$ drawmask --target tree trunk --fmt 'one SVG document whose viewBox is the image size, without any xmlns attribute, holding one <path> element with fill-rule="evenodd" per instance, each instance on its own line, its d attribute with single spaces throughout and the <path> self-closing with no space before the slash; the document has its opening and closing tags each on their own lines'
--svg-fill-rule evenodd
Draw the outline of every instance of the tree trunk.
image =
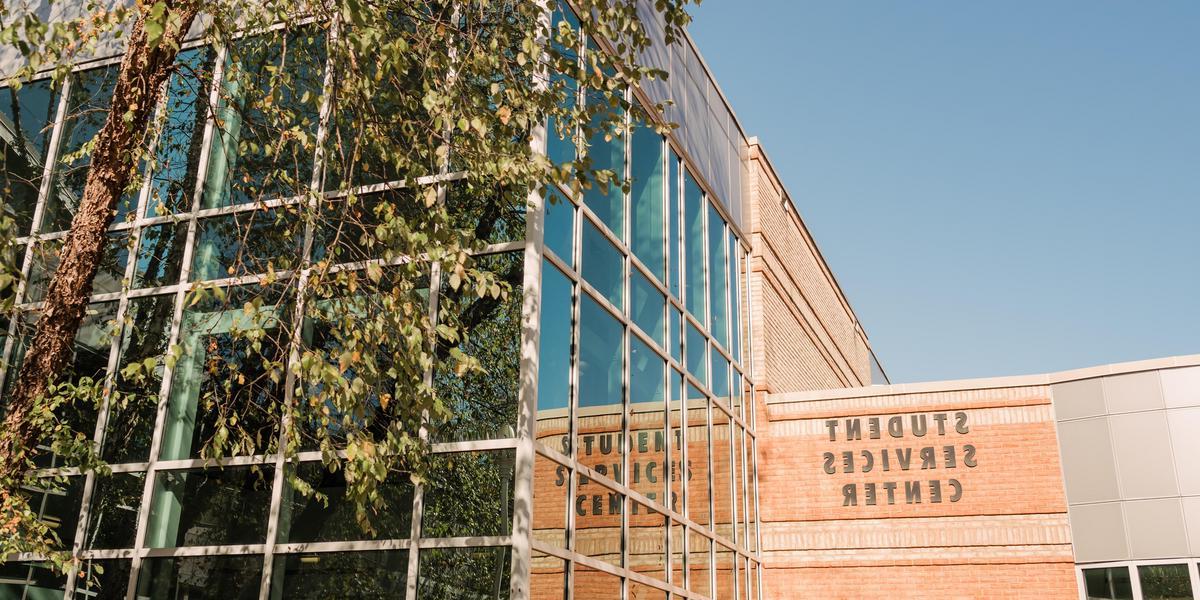
<svg viewBox="0 0 1200 600">
<path fill-rule="evenodd" d="M 86 311 L 96 273 L 108 242 L 106 232 L 115 217 L 115 206 L 130 181 L 137 149 L 150 125 L 164 84 L 171 72 L 182 39 L 189 29 L 198 11 L 198 3 L 192 0 L 167 0 L 161 38 L 152 45 L 144 26 L 150 6 L 141 4 L 121 66 L 107 119 L 97 135 L 82 198 L 60 254 L 60 263 L 50 283 L 40 318 L 17 377 L 15 389 L 7 401 L 0 446 L 0 500 L 5 500 L 19 483 L 30 459 L 36 454 L 39 433 L 28 421 L 37 400 L 47 393 L 49 383 L 68 366 L 73 358 L 74 341 Z"/>
</svg>

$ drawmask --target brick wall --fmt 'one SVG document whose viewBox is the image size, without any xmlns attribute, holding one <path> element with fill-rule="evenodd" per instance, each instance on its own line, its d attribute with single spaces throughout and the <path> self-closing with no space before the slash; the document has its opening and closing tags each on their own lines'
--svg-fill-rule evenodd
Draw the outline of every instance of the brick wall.
<svg viewBox="0 0 1200 600">
<path fill-rule="evenodd" d="M 751 243 L 749 296 L 752 304 L 753 351 L 759 387 L 765 391 L 777 392 L 870 385 L 870 361 L 867 341 L 862 329 L 796 209 L 759 146 L 751 143 L 750 162 L 748 235 Z"/>
<path fill-rule="evenodd" d="M 766 397 L 767 427 L 760 426 L 759 475 L 764 559 L 763 598 L 1077 598 L 1069 529 L 1049 391 L 1044 385 L 947 392 L 896 393 L 889 387 L 801 394 L 773 394 Z M 887 485 L 894 485 L 889 503 Z"/>
</svg>

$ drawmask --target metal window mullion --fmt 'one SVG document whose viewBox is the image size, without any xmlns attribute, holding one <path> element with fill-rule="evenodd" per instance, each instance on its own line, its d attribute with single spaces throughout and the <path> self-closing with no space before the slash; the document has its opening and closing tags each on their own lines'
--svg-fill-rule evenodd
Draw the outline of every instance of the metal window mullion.
<svg viewBox="0 0 1200 600">
<path fill-rule="evenodd" d="M 223 46 L 217 49 L 208 101 L 204 108 L 207 112 L 194 185 L 191 214 L 187 217 L 188 224 L 170 332 L 168 350 L 178 344 L 194 249 L 197 225 L 196 215 L 202 198 L 214 133 L 216 115 L 228 49 Z M 143 559 L 146 554 L 144 543 L 153 495 L 155 477 L 170 395 L 173 366 L 169 363 L 165 365 L 160 388 L 158 404 L 134 541 L 134 552 L 125 599 L 133 600 Z"/>
</svg>

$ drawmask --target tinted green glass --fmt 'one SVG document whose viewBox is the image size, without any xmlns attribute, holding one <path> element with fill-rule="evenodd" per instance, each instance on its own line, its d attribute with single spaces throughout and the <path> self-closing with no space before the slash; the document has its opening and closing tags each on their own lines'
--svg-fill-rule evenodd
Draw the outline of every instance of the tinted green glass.
<svg viewBox="0 0 1200 600">
<path fill-rule="evenodd" d="M 1088 599 L 1105 600 L 1133 600 L 1132 584 L 1130 580 L 1128 567 L 1118 567 L 1087 569 L 1083 569 L 1086 592 Z"/>
<path fill-rule="evenodd" d="M 147 461 L 149 457 L 152 431 L 154 426 L 176 298 L 173 294 L 130 299 L 127 305 L 121 341 L 118 350 L 116 389 L 123 393 L 110 401 L 109 414 L 102 452 L 103 459 L 112 463 Z M 143 365 L 137 371 L 126 374 L 127 367 L 136 364 Z"/>
<path fill-rule="evenodd" d="M 539 333 L 540 337 L 538 376 L 538 410 L 565 408 L 569 405 L 569 383 L 572 342 L 572 283 L 563 273 L 546 261 L 542 273 L 542 298 Z"/>
<path fill-rule="evenodd" d="M 632 269 L 630 282 L 631 292 L 631 302 L 630 313 L 635 324 L 659 344 L 665 347 L 664 326 L 666 298 L 638 269 Z"/>
<path fill-rule="evenodd" d="M 682 299 L 681 277 L 683 273 L 682 250 L 682 240 L 681 236 L 683 219 L 682 204 L 682 198 L 679 181 L 680 159 L 673 151 L 668 159 L 667 194 L 667 215 L 666 222 L 668 233 L 668 251 L 670 275 L 670 292 L 674 297 Z"/>
<path fill-rule="evenodd" d="M 270 502 L 273 468 L 265 466 L 184 471 L 160 471 L 156 475 L 145 543 L 149 548 L 264 543 Z"/>
<path fill-rule="evenodd" d="M 622 342 L 623 326 L 586 294 L 582 297 L 580 325 L 579 407 L 621 405 L 623 396 L 621 378 L 623 346 Z"/>
<path fill-rule="evenodd" d="M 624 260 L 619 250 L 589 221 L 585 220 L 583 228 L 582 275 L 584 279 L 618 308 L 623 308 L 624 290 L 623 286 Z"/>
<path fill-rule="evenodd" d="M 446 205 L 451 217 L 453 228 L 470 232 L 475 240 L 492 244 L 525 240 L 525 221 L 526 197 L 523 191 L 506 189 L 495 186 L 478 185 L 468 179 L 449 184 L 446 194 Z"/>
<path fill-rule="evenodd" d="M 683 363 L 682 345 L 683 335 L 681 328 L 681 323 L 683 319 L 682 313 L 673 306 L 668 311 L 668 343 L 672 358 L 677 362 Z"/>
<path fill-rule="evenodd" d="M 664 149 L 665 145 L 662 136 L 646 125 L 634 128 L 631 143 L 631 217 L 630 226 L 632 251 L 660 281 L 665 281 L 664 250 Z"/>
<path fill-rule="evenodd" d="M 624 162 L 625 140 L 615 128 L 611 127 L 598 131 L 587 140 L 587 151 L 594 169 L 608 171 L 614 174 L 604 183 L 596 182 L 588 189 L 584 191 L 584 201 L 618 239 L 624 240 L 625 199 L 620 187 L 624 176 Z M 593 94 L 589 96 L 588 102 L 607 102 Z M 619 121 L 622 110 L 610 108 L 616 114 Z M 593 126 L 600 127 L 601 118 L 594 120 Z"/>
<path fill-rule="evenodd" d="M 143 228 L 140 232 L 133 288 L 147 288 L 171 285 L 179 282 L 188 228 L 186 221 Z"/>
<path fill-rule="evenodd" d="M 742 250 L 731 228 L 728 234 L 728 274 L 730 301 L 730 352 L 735 360 L 741 361 L 741 338 L 742 326 L 741 303 L 740 259 Z"/>
<path fill-rule="evenodd" d="M 1138 565 L 1138 573 L 1144 600 L 1189 600 L 1193 598 L 1188 565 L 1184 564 L 1173 564 L 1169 565 Z"/>
<path fill-rule="evenodd" d="M 275 556 L 270 596 L 271 600 L 322 600 L 336 598 L 382 599 L 403 597 L 406 589 L 408 554 L 407 550 L 386 550 L 357 552 L 333 552 L 279 555 Z"/>
<path fill-rule="evenodd" d="M 424 510 L 421 526 L 421 536 L 426 537 L 508 536 L 513 531 L 511 521 L 513 496 L 514 454 L 512 450 L 452 453 L 435 455 L 427 476 L 424 494 Z"/>
<path fill-rule="evenodd" d="M 705 248 L 704 209 L 704 196 L 699 186 L 689 172 L 685 171 L 684 180 L 684 267 L 686 271 L 684 297 L 686 309 L 691 313 L 703 324 L 707 324 L 705 308 L 705 267 L 704 252 Z"/>
<path fill-rule="evenodd" d="M 83 562 L 75 581 L 75 598 L 86 598 L 90 600 L 124 600 L 129 582 L 132 561 L 128 559 L 104 559 L 102 560 L 87 560 Z"/>
<path fill-rule="evenodd" d="M 725 223 L 714 206 L 709 203 L 708 212 L 709 301 L 710 319 L 709 326 L 715 340 L 721 345 L 728 348 L 728 313 L 726 272 L 728 264 L 725 251 Z"/>
<path fill-rule="evenodd" d="M 0 90 L 0 129 L 4 134 L 0 138 L 3 151 L 0 155 L 0 193 L 3 200 L 0 204 L 0 209 L 16 223 L 16 236 L 24 236 L 30 233 L 53 123 L 58 109 L 59 89 L 48 79 L 25 83 L 18 91 L 10 87 Z"/>
<path fill-rule="evenodd" d="M 108 241 L 93 281 L 93 293 L 116 293 L 121 291 L 129 254 L 129 232 L 112 232 L 107 235 Z M 52 278 L 59 264 L 63 238 L 42 241 L 34 245 L 33 261 L 24 299 L 27 302 L 38 302 L 44 298 Z"/>
<path fill-rule="evenodd" d="M 547 192 L 545 204 L 546 213 L 545 217 L 544 236 L 546 247 L 568 265 L 573 266 L 574 220 L 575 209 L 573 204 L 564 197 L 556 188 L 550 187 Z"/>
<path fill-rule="evenodd" d="M 266 210 L 254 210 L 203 219 L 198 222 L 196 240 L 192 263 L 191 281 L 219 279 L 249 274 L 265 273 L 269 270 L 281 271 L 295 267 L 301 238 L 300 221 L 292 216 L 286 208 Z"/>
</svg>

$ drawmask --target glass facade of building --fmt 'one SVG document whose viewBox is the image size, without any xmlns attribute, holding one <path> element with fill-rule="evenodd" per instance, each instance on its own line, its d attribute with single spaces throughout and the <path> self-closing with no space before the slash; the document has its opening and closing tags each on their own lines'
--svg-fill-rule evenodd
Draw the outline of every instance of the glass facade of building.
<svg viewBox="0 0 1200 600">
<path fill-rule="evenodd" d="M 199 449 L 222 423 L 204 400 L 219 391 L 251 408 L 260 400 L 294 393 L 270 366 L 250 359 L 233 332 L 248 318 L 242 297 L 265 298 L 253 316 L 268 327 L 261 343 L 285 365 L 293 343 L 323 344 L 322 322 L 291 323 L 294 294 L 263 292 L 259 277 L 267 267 L 282 271 L 329 252 L 349 269 L 365 268 L 351 243 L 326 243 L 334 234 L 308 229 L 295 217 L 304 196 L 289 196 L 262 173 L 282 170 L 324 192 L 329 211 L 349 194 L 336 171 L 302 150 L 267 157 L 252 142 L 278 138 L 277 124 L 256 119 L 255 96 L 232 90 L 228 72 L 262 73 L 281 68 L 298 52 L 319 64 L 327 30 L 311 25 L 286 36 L 291 52 L 190 48 L 183 52 L 160 111 L 165 124 L 139 192 L 122 199 L 85 323 L 76 340 L 72 375 L 103 381 L 107 389 L 141 393 L 139 403 L 111 402 L 67 417 L 96 441 L 113 474 L 73 474 L 64 492 L 37 492 L 34 507 L 83 561 L 82 570 L 58 577 L 34 556 L 0 563 L 0 598 L 498 598 L 511 596 L 541 598 L 754 598 L 759 578 L 753 394 L 746 339 L 746 246 L 726 205 L 673 138 L 636 123 L 628 135 L 569 143 L 550 132 L 546 153 L 555 158 L 582 150 L 632 184 L 627 194 L 617 184 L 578 195 L 557 188 L 532 201 L 526 214 L 501 220 L 476 258 L 515 286 L 512 294 L 477 325 L 474 352 L 488 367 L 489 377 L 430 373 L 440 394 L 456 407 L 456 422 L 436 429 L 434 469 L 419 485 L 400 473 L 381 490 L 388 508 L 372 534 L 364 533 L 341 496 L 347 482 L 323 468 L 318 450 L 286 463 L 273 442 L 243 444 L 228 459 L 202 460 Z M 19 263 L 25 276 L 16 314 L 3 317 L 1 385 L 10 390 L 63 239 L 82 194 L 88 158 L 74 158 L 103 123 L 116 63 L 77 70 L 61 88 L 39 80 L 0 96 L 7 210 L 19 227 Z M 341 120 L 311 96 L 290 98 L 317 140 L 325 140 Z M 368 173 L 352 182 L 368 203 L 405 197 L 404 183 Z M 468 301 L 447 290 L 435 271 L 422 295 L 432 307 L 469 310 Z M 275 415 L 246 410 L 244 425 L 270 441 L 281 426 Z M 430 183 L 453 206 L 460 176 L 452 174 Z M 223 300 L 187 301 L 197 282 L 223 290 Z M 292 491 L 291 476 L 328 495 L 328 506 Z M 297 71 L 300 87 L 319 91 L 328 82 L 323 73 Z M 151 359 L 155 367 L 145 378 L 127 377 L 128 367 Z"/>
</svg>

